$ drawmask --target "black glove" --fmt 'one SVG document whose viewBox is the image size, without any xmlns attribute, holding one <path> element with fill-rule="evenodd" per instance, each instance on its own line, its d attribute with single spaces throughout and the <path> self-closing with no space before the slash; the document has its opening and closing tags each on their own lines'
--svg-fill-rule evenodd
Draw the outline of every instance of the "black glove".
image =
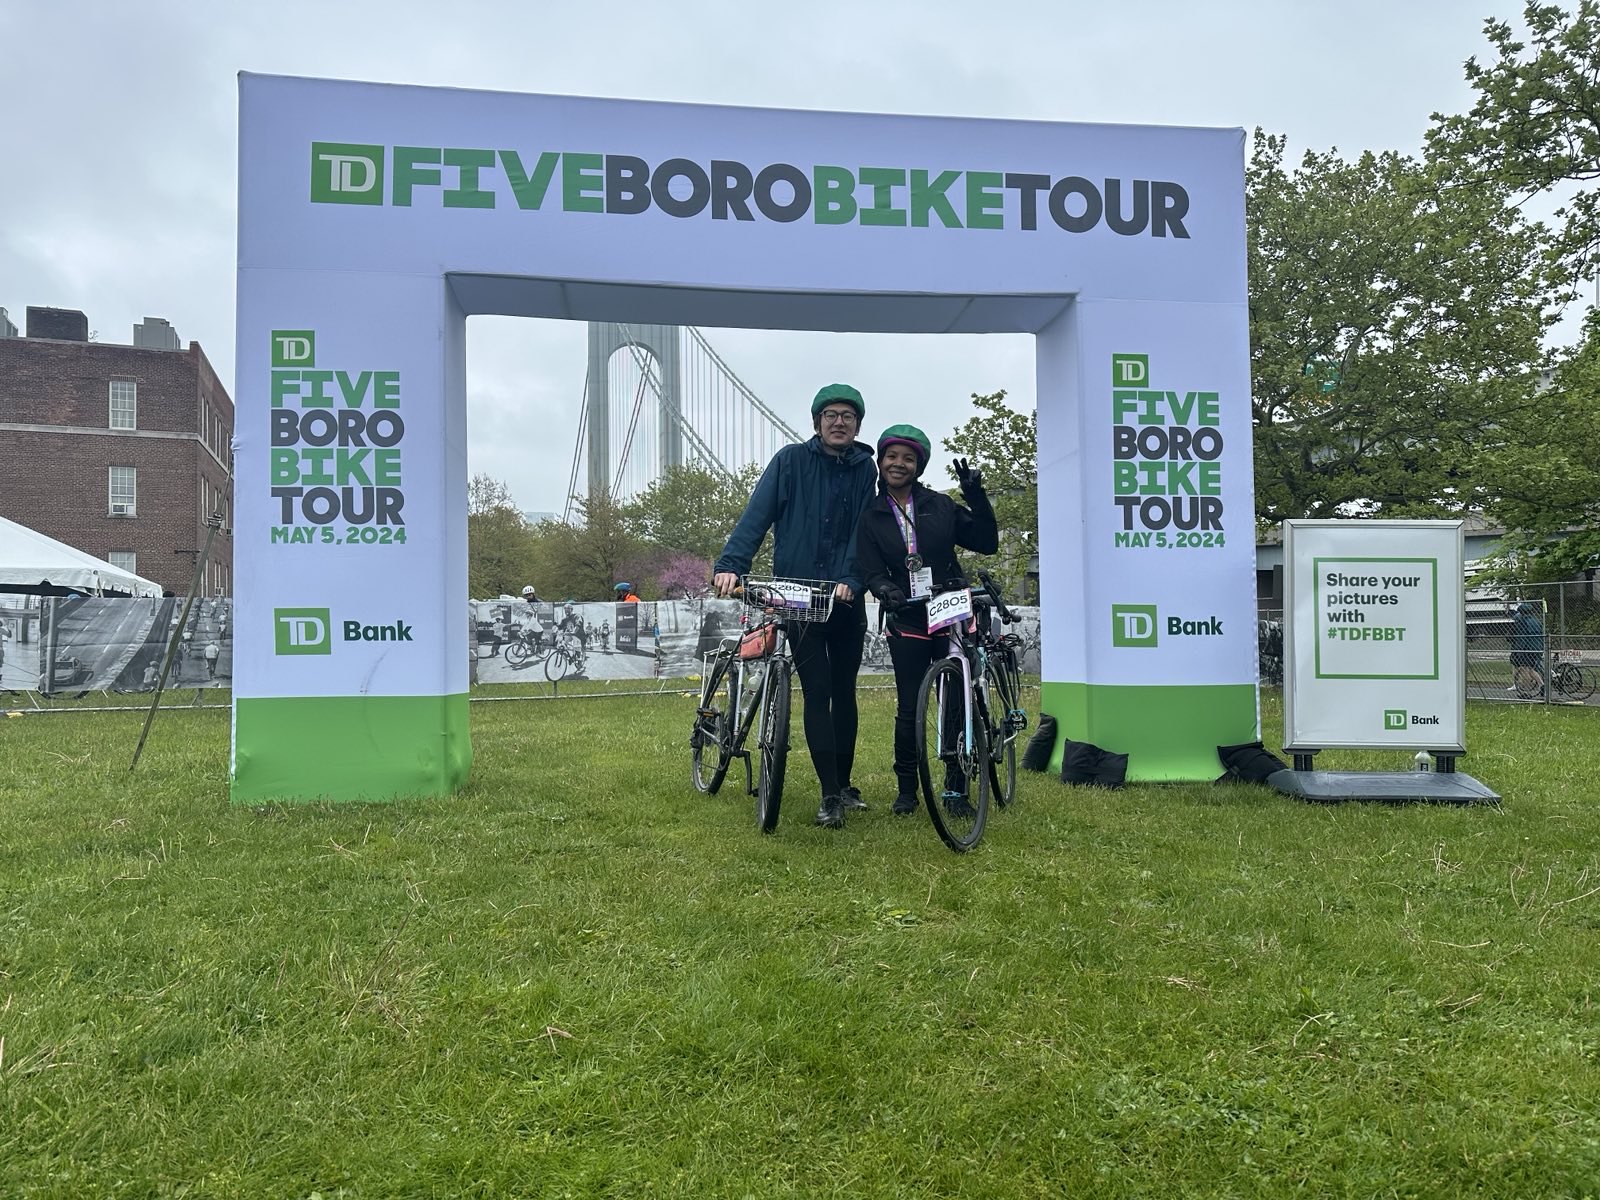
<svg viewBox="0 0 1600 1200">
<path fill-rule="evenodd" d="M 881 590 L 879 594 L 880 605 L 886 613 L 895 613 L 905 606 L 907 602 L 907 595 L 900 589 L 892 585 L 888 585 Z"/>
<path fill-rule="evenodd" d="M 979 469 L 970 467 L 968 460 L 964 458 L 958 458 L 953 461 L 953 466 L 956 473 L 959 486 L 964 494 L 981 493 L 983 489 L 982 484 L 982 474 Z"/>
</svg>

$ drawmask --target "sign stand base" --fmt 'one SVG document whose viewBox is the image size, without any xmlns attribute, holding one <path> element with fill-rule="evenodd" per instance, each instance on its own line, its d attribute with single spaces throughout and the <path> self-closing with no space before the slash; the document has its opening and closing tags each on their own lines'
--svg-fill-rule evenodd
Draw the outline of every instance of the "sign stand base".
<svg viewBox="0 0 1600 1200">
<path fill-rule="evenodd" d="M 1401 803 L 1475 804 L 1500 802 L 1501 797 L 1476 779 L 1452 768 L 1435 771 L 1369 772 L 1342 772 L 1309 770 L 1309 755 L 1305 755 L 1307 768 L 1300 768 L 1301 755 L 1295 754 L 1296 768 L 1274 771 L 1265 782 L 1280 792 L 1316 802 L 1355 800 Z"/>
</svg>

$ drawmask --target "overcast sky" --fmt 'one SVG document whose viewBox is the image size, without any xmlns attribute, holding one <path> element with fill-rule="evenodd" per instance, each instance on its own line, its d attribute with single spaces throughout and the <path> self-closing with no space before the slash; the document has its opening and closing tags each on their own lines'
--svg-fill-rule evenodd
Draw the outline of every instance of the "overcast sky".
<svg viewBox="0 0 1600 1200">
<path fill-rule="evenodd" d="M 765 106 L 1054 120 L 1256 128 L 1288 135 L 1293 158 L 1306 149 L 1418 151 L 1433 111 L 1462 112 L 1472 103 L 1461 64 L 1488 53 L 1481 22 L 1490 15 L 1516 21 L 1521 0 L 1210 0 L 1064 0 L 986 5 L 932 0 L 779 5 L 702 1 L 589 3 L 381 0 L 285 0 L 263 5 L 119 0 L 0 0 L 0 302 L 20 327 L 28 304 L 82 309 L 101 341 L 127 343 L 145 315 L 169 318 L 185 341 L 197 340 L 233 390 L 237 75 L 239 71 L 518 91 Z M 968 394 L 1005 388 L 1019 409 L 1034 403 L 1031 336 L 885 336 L 708 330 L 720 354 L 767 401 L 800 426 L 817 385 L 838 379 L 855 383 L 869 399 L 868 433 L 889 419 L 916 419 L 936 441 L 965 419 Z M 584 327 L 560 322 L 475 317 L 469 325 L 469 467 L 507 482 L 522 509 L 561 510 L 585 377 Z"/>
</svg>

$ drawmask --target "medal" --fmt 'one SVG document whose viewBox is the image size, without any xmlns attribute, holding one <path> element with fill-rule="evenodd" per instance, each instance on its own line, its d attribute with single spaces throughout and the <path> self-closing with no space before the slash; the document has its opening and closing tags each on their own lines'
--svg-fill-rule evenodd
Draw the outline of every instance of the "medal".
<svg viewBox="0 0 1600 1200">
<path fill-rule="evenodd" d="M 907 555 L 905 561 L 908 572 L 914 573 L 923 568 L 923 559 L 919 554 L 913 553 Z"/>
</svg>

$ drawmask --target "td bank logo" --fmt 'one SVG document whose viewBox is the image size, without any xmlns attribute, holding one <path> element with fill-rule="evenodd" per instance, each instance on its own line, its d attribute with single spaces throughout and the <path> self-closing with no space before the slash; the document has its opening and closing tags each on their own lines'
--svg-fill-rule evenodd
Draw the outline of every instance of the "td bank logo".
<svg viewBox="0 0 1600 1200">
<path fill-rule="evenodd" d="M 1158 644 L 1158 632 L 1161 626 L 1156 605 L 1114 605 L 1111 610 L 1113 647 L 1155 648 Z M 1221 618 L 1213 616 L 1199 619 L 1191 619 L 1169 615 L 1165 620 L 1165 631 L 1168 637 L 1199 637 L 1220 636 L 1224 633 Z"/>
<path fill-rule="evenodd" d="M 326 203 L 382 205 L 385 149 L 382 145 L 312 142 L 311 147 L 311 175 L 310 198 L 313 203 Z"/>
<path fill-rule="evenodd" d="M 1408 728 L 1408 714 L 1406 710 L 1391 709 L 1383 711 L 1383 726 L 1385 730 L 1404 730 Z"/>
<path fill-rule="evenodd" d="M 331 655 L 335 626 L 328 608 L 274 608 L 275 655 Z M 372 625 L 355 619 L 339 622 L 338 630 L 344 642 L 413 642 L 413 630 L 410 624 L 402 620 Z"/>
<path fill-rule="evenodd" d="M 275 655 L 326 655 L 332 652 L 330 609 L 325 608 L 281 608 L 274 611 Z"/>
<path fill-rule="evenodd" d="M 274 369 L 280 368 L 315 367 L 315 330 L 272 330 L 271 335 L 271 364 Z"/>
<path fill-rule="evenodd" d="M 1112 646 L 1117 647 L 1156 647 L 1158 643 L 1157 620 L 1157 607 L 1153 605 L 1114 605 L 1111 610 L 1112 622 Z"/>
<path fill-rule="evenodd" d="M 1123 354 L 1113 353 L 1112 358 L 1113 387 L 1119 389 L 1136 388 L 1141 389 L 1150 387 L 1150 379 L 1148 354 Z"/>
</svg>

